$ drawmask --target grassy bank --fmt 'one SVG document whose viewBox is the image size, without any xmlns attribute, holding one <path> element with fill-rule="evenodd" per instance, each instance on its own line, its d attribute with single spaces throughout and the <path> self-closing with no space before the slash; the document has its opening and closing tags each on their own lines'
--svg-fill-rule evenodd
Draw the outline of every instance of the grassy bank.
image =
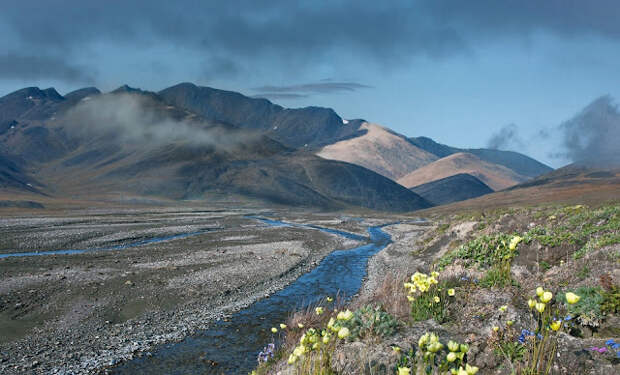
<svg viewBox="0 0 620 375">
<path fill-rule="evenodd" d="M 495 209 L 484 211 L 468 211 L 435 217 L 435 226 L 414 242 L 406 241 L 406 233 L 396 237 L 391 249 L 396 255 L 383 257 L 384 268 L 372 294 L 343 306 L 327 298 L 319 305 L 292 316 L 278 332 L 286 337 L 273 356 L 263 357 L 256 374 L 490 374 L 612 374 L 620 372 L 620 266 L 620 204 L 608 203 L 592 207 L 581 205 L 545 206 Z"/>
</svg>

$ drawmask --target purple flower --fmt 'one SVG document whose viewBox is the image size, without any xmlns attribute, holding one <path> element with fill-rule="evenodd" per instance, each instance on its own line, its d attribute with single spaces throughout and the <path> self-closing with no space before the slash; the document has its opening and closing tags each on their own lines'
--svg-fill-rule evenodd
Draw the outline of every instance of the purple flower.
<svg viewBox="0 0 620 375">
<path fill-rule="evenodd" d="M 603 353 L 607 352 L 607 348 L 603 347 L 599 348 L 598 351 L 599 353 Z"/>
<path fill-rule="evenodd" d="M 275 344 L 274 343 L 270 343 L 265 348 L 264 346 L 263 351 L 259 352 L 257 359 L 259 363 L 263 362 L 267 362 L 269 359 L 274 357 Z"/>
<path fill-rule="evenodd" d="M 572 319 L 573 318 L 569 315 L 568 315 L 563 319 L 566 321 L 568 321 Z"/>
<path fill-rule="evenodd" d="M 593 351 L 598 351 L 599 348 L 597 347 L 591 347 L 589 348 L 588 349 L 588 350 Z"/>
</svg>

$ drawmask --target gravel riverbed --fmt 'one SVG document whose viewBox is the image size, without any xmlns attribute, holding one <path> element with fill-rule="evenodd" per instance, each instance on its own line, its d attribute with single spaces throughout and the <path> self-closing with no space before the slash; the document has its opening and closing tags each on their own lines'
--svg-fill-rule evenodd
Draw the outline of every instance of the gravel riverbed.
<svg viewBox="0 0 620 375">
<path fill-rule="evenodd" d="M 1 374 L 79 374 L 102 373 L 120 361 L 147 354 L 158 345 L 179 341 L 261 298 L 266 298 L 312 268 L 332 250 L 356 247 L 359 242 L 315 230 L 290 227 L 269 227 L 238 212 L 152 211 L 147 212 L 70 214 L 33 217 L 3 217 L 0 221 L 0 253 L 42 250 L 103 248 L 183 233 L 205 231 L 198 235 L 118 250 L 103 250 L 70 255 L 54 255 L 0 258 L 0 370 Z M 362 234 L 365 223 L 337 220 L 330 225 L 336 229 L 355 229 Z M 305 221 L 312 222 L 311 214 Z"/>
</svg>

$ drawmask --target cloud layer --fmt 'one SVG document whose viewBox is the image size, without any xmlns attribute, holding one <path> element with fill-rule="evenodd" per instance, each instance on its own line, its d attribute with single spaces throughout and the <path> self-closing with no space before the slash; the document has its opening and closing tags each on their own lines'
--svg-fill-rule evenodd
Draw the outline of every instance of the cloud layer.
<svg viewBox="0 0 620 375">
<path fill-rule="evenodd" d="M 594 35 L 615 40 L 620 40 L 620 2 L 613 0 L 586 1 L 574 0 L 522 0 L 494 1 L 398 0 L 385 2 L 350 0 L 338 0 L 330 2 L 274 0 L 243 0 L 222 2 L 153 0 L 111 1 L 56 0 L 21 2 L 0 0 L 0 20 L 6 30 L 4 37 L 16 42 L 5 50 L 11 56 L 42 56 L 20 67 L 19 59 L 5 59 L 3 66 L 7 72 L 14 72 L 23 77 L 46 77 L 72 80 L 85 78 L 90 75 L 72 64 L 73 58 L 101 45 L 113 45 L 142 49 L 160 45 L 172 46 L 180 51 L 188 50 L 204 59 L 205 76 L 241 74 L 240 60 L 269 65 L 276 69 L 297 73 L 318 63 L 346 65 L 347 59 L 360 59 L 386 67 L 405 64 L 407 59 L 416 56 L 442 58 L 471 51 L 473 45 L 500 38 L 527 38 L 534 33 L 543 32 L 566 38 Z"/>
<path fill-rule="evenodd" d="M 275 99 L 294 99 L 305 98 L 314 94 L 326 94 L 358 91 L 356 90 L 371 88 L 370 86 L 354 82 L 336 82 L 329 80 L 325 80 L 320 82 L 282 86 L 271 86 L 271 85 L 254 88 L 253 90 L 260 93 L 255 97 L 261 97 Z"/>
</svg>

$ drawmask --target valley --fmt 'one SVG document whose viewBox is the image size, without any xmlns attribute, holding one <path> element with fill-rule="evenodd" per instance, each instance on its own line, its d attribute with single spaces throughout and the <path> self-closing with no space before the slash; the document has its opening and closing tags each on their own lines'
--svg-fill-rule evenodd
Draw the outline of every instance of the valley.
<svg viewBox="0 0 620 375">
<path fill-rule="evenodd" d="M 130 210 L 111 209 L 59 211 L 27 215 L 3 215 L 1 222 L 2 240 L 0 255 L 0 271 L 2 278 L 0 289 L 0 329 L 3 333 L 0 344 L 0 368 L 3 373 L 48 373 L 85 372 L 104 368 L 146 353 L 159 344 L 178 341 L 220 320 L 225 320 L 233 312 L 259 299 L 269 300 L 269 296 L 313 268 L 334 249 L 348 249 L 368 243 L 366 227 L 385 222 L 386 217 L 360 219 L 316 213 L 268 211 L 264 209 L 186 208 L 137 207 Z M 269 226 L 252 216 L 274 216 L 302 225 L 309 224 L 352 233 L 348 238 L 307 227 Z M 43 252 L 66 249 L 99 249 L 75 254 L 47 254 Z M 41 255 L 19 256 L 34 250 Z"/>
</svg>

